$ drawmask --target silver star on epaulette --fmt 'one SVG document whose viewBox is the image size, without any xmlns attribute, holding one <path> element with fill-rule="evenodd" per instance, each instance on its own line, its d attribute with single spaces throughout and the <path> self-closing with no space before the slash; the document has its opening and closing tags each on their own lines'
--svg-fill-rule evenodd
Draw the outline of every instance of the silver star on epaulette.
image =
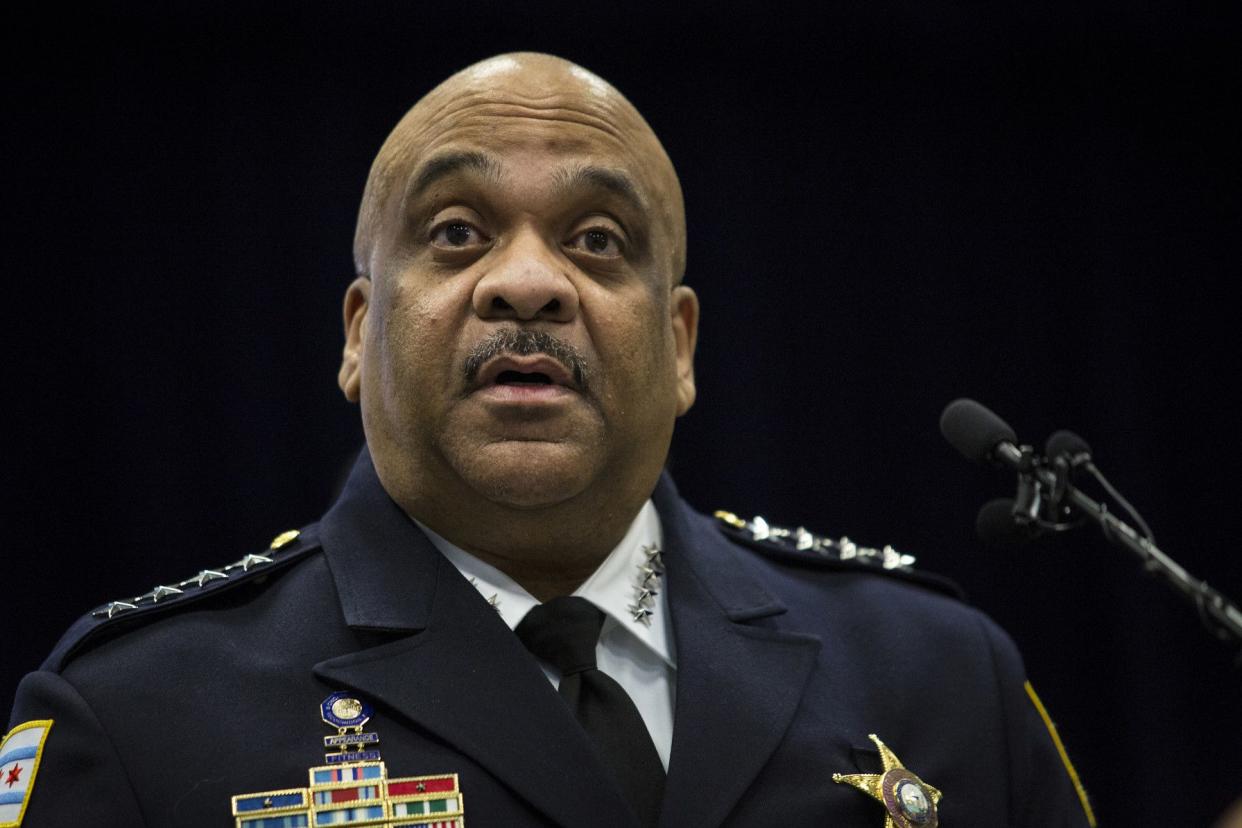
<svg viewBox="0 0 1242 828">
<path fill-rule="evenodd" d="M 122 601 L 113 601 L 104 606 L 92 612 L 93 617 L 103 617 L 112 618 L 115 614 L 136 608 L 136 604 Z"/>
<path fill-rule="evenodd" d="M 654 598 L 654 597 L 658 595 L 658 591 L 652 588 L 644 586 L 637 587 L 636 602 L 640 604 L 650 604 Z"/>
<path fill-rule="evenodd" d="M 842 536 L 838 543 L 840 551 L 840 559 L 844 560 L 854 558 L 857 554 L 857 546 L 846 536 Z"/>
<path fill-rule="evenodd" d="M 225 567 L 225 570 L 240 568 L 244 571 L 249 571 L 249 569 L 261 564 L 271 563 L 273 559 L 264 555 L 254 554 L 249 554 L 240 560 Z"/>
<path fill-rule="evenodd" d="M 752 518 L 750 525 L 753 539 L 757 541 L 769 539 L 771 533 L 771 529 L 768 523 L 762 516 L 757 515 Z"/>
<path fill-rule="evenodd" d="M 907 568 L 913 566 L 916 562 L 916 558 L 910 555 L 900 553 L 890 545 L 886 545 L 882 550 L 883 558 L 883 568 L 890 569 Z"/>
<path fill-rule="evenodd" d="M 795 546 L 797 550 L 804 551 L 813 547 L 815 543 L 815 536 L 804 528 L 800 526 L 795 531 Z"/>
<path fill-rule="evenodd" d="M 651 623 L 650 619 L 653 614 L 652 609 L 638 605 L 629 605 L 628 608 L 632 614 L 634 621 L 642 623 L 646 626 L 650 627 Z"/>
<path fill-rule="evenodd" d="M 204 569 L 194 576 L 179 583 L 179 586 L 188 586 L 193 585 L 201 588 L 210 581 L 218 579 L 227 579 L 228 575 L 226 573 L 214 570 Z"/>
<path fill-rule="evenodd" d="M 499 614 L 501 614 L 500 603 L 498 593 L 492 593 L 494 594 L 487 599 L 488 604 Z"/>
<path fill-rule="evenodd" d="M 140 596 L 138 600 L 150 598 L 154 604 L 160 601 L 173 595 L 182 594 L 184 590 L 172 586 L 158 585 L 144 595 Z"/>
<path fill-rule="evenodd" d="M 659 570 L 650 566 L 640 566 L 639 569 L 641 576 L 640 585 L 645 586 L 653 579 L 658 579 L 663 573 Z"/>
</svg>

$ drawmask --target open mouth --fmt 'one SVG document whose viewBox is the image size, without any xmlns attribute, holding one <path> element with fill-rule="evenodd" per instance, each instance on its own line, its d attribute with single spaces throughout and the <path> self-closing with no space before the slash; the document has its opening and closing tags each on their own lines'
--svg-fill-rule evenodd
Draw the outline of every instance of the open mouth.
<svg viewBox="0 0 1242 828">
<path fill-rule="evenodd" d="M 484 364 L 472 384 L 475 390 L 494 402 L 518 404 L 522 406 L 564 402 L 578 391 L 571 371 L 558 361 L 544 354 L 520 355 L 505 353 L 493 358 Z"/>
<path fill-rule="evenodd" d="M 535 371 L 529 372 L 514 370 L 506 370 L 499 373 L 495 379 L 495 384 L 500 385 L 553 385 L 553 380 L 547 374 Z"/>
</svg>

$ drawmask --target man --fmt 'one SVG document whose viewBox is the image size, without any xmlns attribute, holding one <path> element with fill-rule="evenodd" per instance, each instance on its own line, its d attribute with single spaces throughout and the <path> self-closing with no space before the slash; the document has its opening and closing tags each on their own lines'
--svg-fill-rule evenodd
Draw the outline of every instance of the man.
<svg viewBox="0 0 1242 828">
<path fill-rule="evenodd" d="M 0 765 L 14 780 L 0 802 L 0 825 L 294 826 L 327 824 L 618 825 L 1060 826 L 1089 824 L 1084 798 L 1005 634 L 891 549 L 878 552 L 721 513 L 715 520 L 691 512 L 662 471 L 676 418 L 693 405 L 698 300 L 683 278 L 685 234 L 681 193 L 671 162 L 643 118 L 615 89 L 583 69 L 551 56 L 514 53 L 475 64 L 434 89 L 404 117 L 378 153 L 365 189 L 354 250 L 358 276 L 345 293 L 341 390 L 361 407 L 367 443 L 339 500 L 319 524 L 279 536 L 270 550 L 98 609 L 73 627 L 46 663 L 22 683 Z"/>
</svg>

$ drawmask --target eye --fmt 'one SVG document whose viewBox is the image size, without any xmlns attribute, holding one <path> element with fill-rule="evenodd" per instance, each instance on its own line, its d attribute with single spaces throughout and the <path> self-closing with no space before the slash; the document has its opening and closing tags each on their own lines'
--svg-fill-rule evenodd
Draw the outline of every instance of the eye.
<svg viewBox="0 0 1242 828">
<path fill-rule="evenodd" d="M 612 258 L 620 256 L 622 252 L 621 242 L 613 232 L 605 228 L 595 227 L 583 231 L 572 237 L 568 243 L 570 248 L 601 257 Z"/>
<path fill-rule="evenodd" d="M 432 229 L 431 242 L 436 246 L 453 249 L 458 249 L 476 245 L 484 244 L 489 240 L 475 227 L 470 223 L 460 220 L 449 220 L 437 225 Z"/>
</svg>

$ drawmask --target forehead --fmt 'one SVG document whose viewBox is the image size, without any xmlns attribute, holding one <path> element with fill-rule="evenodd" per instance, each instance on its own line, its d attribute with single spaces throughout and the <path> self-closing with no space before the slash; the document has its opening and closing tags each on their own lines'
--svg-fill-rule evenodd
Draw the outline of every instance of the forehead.
<svg viewBox="0 0 1242 828">
<path fill-rule="evenodd" d="M 538 163 L 563 169 L 581 166 L 614 171 L 632 179 L 645 200 L 662 197 L 661 165 L 668 164 L 653 134 L 627 100 L 600 79 L 577 67 L 529 68 L 503 58 L 470 68 L 434 90 L 412 110 L 393 133 L 393 176 L 408 186 L 440 159 L 472 153 L 494 160 L 504 174 Z"/>
<path fill-rule="evenodd" d="M 654 244 L 667 255 L 667 269 L 678 282 L 685 267 L 685 221 L 681 190 L 672 164 L 656 136 L 636 109 L 613 87 L 586 70 L 552 56 L 526 53 L 500 56 L 465 69 L 431 91 L 406 114 L 385 141 L 372 166 L 361 205 L 354 249 L 357 272 L 370 275 L 399 224 L 412 188 L 425 170 L 449 156 L 473 155 L 490 159 L 493 182 L 513 183 L 515 174 L 523 186 L 548 186 L 552 195 L 566 182 L 608 186 L 597 173 L 611 174 L 611 181 L 625 181 L 652 226 Z M 489 172 L 483 165 L 474 165 L 474 172 Z"/>
</svg>

